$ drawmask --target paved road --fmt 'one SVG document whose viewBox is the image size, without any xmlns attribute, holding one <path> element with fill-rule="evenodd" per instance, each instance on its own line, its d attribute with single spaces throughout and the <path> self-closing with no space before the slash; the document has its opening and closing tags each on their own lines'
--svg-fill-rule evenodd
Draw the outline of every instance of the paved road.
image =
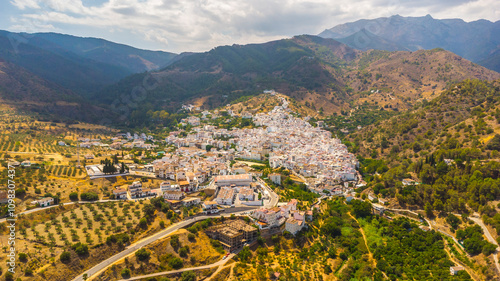
<svg viewBox="0 0 500 281">
<path fill-rule="evenodd" d="M 269 187 L 265 181 L 264 181 L 259 177 L 257 177 L 258 180 L 261 184 L 268 192 L 271 198 L 271 199 L 264 207 L 268 208 L 271 207 L 277 206 L 277 204 L 279 200 L 279 196 Z"/>
<path fill-rule="evenodd" d="M 88 278 L 105 269 L 109 266 L 121 259 L 133 253 L 139 249 L 157 240 L 161 239 L 182 228 L 183 228 L 192 223 L 212 217 L 218 217 L 216 216 L 197 216 L 183 221 L 170 226 L 164 230 L 157 233 L 133 244 L 129 246 L 123 251 L 109 258 L 89 269 L 80 275 L 74 278 L 73 281 L 79 281 L 83 280 L 83 276 L 86 272 Z M 238 214 L 243 212 L 231 213 L 226 213 L 226 212 L 220 215 L 225 216 L 229 216 L 232 214 Z"/>
<path fill-rule="evenodd" d="M 170 274 L 181 273 L 187 271 L 192 271 L 206 269 L 223 265 L 232 258 L 236 254 L 231 254 L 224 260 L 222 260 L 222 259 L 215 263 L 207 265 L 197 267 L 178 269 L 180 270 L 168 271 L 160 272 L 146 275 L 136 276 L 126 279 L 118 280 L 120 281 L 141 280 L 147 278 L 166 275 L 166 274 Z"/>
<path fill-rule="evenodd" d="M 474 213 L 473 216 L 468 217 L 482 228 L 485 235 L 489 241 L 491 243 L 497 246 L 496 252 L 493 255 L 494 260 L 498 271 L 500 274 L 500 267 L 498 257 L 499 246 L 497 242 L 493 237 L 484 223 L 477 213 Z"/>
</svg>

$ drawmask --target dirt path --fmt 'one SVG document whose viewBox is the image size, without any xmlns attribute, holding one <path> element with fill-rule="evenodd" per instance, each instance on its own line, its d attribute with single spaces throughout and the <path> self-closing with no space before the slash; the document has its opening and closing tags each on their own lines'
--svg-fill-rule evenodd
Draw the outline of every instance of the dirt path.
<svg viewBox="0 0 500 281">
<path fill-rule="evenodd" d="M 371 262 L 374 269 L 376 266 L 376 262 L 374 258 L 373 259 L 373 255 L 368 246 L 366 236 L 362 227 L 358 220 L 349 212 L 348 211 L 348 215 L 357 222 L 360 227 L 359 229 L 361 233 L 366 247 L 369 254 L 369 259 Z"/>
<path fill-rule="evenodd" d="M 367 243 L 367 239 L 365 233 L 358 220 L 349 212 L 348 211 L 348 215 L 357 222 L 360 227 L 359 229 L 362 235 L 366 247 L 369 254 L 369 260 L 371 261 L 373 268 L 376 268 L 376 261 L 373 257 L 373 255 Z M 385 273 L 386 272 L 381 271 L 381 272 L 385 278 L 385 279 L 389 279 Z"/>
<path fill-rule="evenodd" d="M 209 281 L 213 279 L 218 273 L 228 267 L 230 267 L 230 272 L 229 277 L 225 280 L 231 280 L 232 273 L 233 271 L 232 269 L 235 264 L 236 263 L 233 263 L 229 265 L 225 265 L 223 264 L 217 268 L 217 270 L 204 281 Z"/>
</svg>

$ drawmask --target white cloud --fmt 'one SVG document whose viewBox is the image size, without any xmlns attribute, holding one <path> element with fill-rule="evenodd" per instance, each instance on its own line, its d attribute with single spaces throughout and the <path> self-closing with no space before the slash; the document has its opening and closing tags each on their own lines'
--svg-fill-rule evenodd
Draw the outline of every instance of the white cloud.
<svg viewBox="0 0 500 281">
<path fill-rule="evenodd" d="M 38 4 L 37 5 L 37 0 L 14 0 L 10 2 L 11 4 L 20 9 L 23 10 L 27 8 L 31 8 L 36 9 L 40 8 Z"/>
<path fill-rule="evenodd" d="M 86 28 L 106 34 L 111 32 L 137 36 L 134 40 L 144 46 L 151 42 L 155 46 L 170 51 L 204 51 L 220 45 L 239 43 L 261 42 L 305 33 L 315 34 L 338 24 L 363 18 L 373 18 L 398 14 L 405 16 L 422 16 L 429 13 L 438 18 L 461 18 L 468 20 L 483 18 L 494 20 L 500 18 L 500 1 L 492 0 L 446 0 L 442 1 L 426 0 L 415 1 L 405 0 L 357 0 L 349 1 L 311 0 L 307 1 L 289 0 L 195 0 L 191 1 L 173 0 L 111 0 L 95 5 L 83 4 L 81 0 L 12 0 L 11 4 L 20 9 L 20 16 L 11 24 L 19 29 L 24 21 L 37 21 L 48 27 L 58 28 L 67 33 L 71 33 L 72 28 L 80 30 Z M 97 38 L 102 34 L 95 34 Z"/>
</svg>

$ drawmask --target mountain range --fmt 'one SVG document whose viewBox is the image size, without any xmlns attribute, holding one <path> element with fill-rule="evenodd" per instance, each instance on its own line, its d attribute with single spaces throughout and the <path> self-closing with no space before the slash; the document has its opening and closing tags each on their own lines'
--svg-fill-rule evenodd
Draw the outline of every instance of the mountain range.
<svg viewBox="0 0 500 281">
<path fill-rule="evenodd" d="M 3 103 L 11 104 L 18 108 L 89 121 L 92 116 L 121 116 L 120 122 L 135 126 L 147 125 L 147 112 L 162 110 L 173 112 L 186 103 L 192 103 L 207 109 L 225 105 L 246 96 L 254 96 L 266 89 L 274 89 L 293 98 L 301 104 L 323 114 L 346 114 L 368 105 L 372 107 L 395 112 L 407 110 L 422 100 L 432 100 L 453 84 L 467 79 L 494 80 L 500 78 L 500 74 L 492 70 L 500 60 L 500 51 L 495 48 L 498 23 L 483 21 L 468 23 L 458 20 L 436 20 L 429 16 L 418 18 L 393 17 L 374 20 L 365 20 L 341 25 L 325 31 L 318 36 L 305 35 L 259 44 L 221 46 L 204 53 L 185 53 L 178 55 L 166 52 L 142 50 L 96 38 L 85 38 L 53 33 L 41 33 L 29 34 L 0 31 L 0 97 Z M 468 38 L 473 42 L 468 46 L 453 46 Z M 463 29 L 463 38 L 449 38 L 459 36 L 457 29 Z M 474 60 L 490 68 L 490 70 L 470 61 Z M 89 110 L 80 111 L 77 105 L 81 105 Z M 456 54 L 461 52 L 468 60 Z M 477 38 L 490 38 L 482 41 Z"/>
<path fill-rule="evenodd" d="M 160 70 L 130 76 L 107 88 L 94 97 L 103 104 L 109 104 L 124 99 L 149 76 L 156 82 L 154 89 L 145 92 L 144 98 L 132 107 L 127 107 L 125 103 L 119 102 L 120 106 L 135 112 L 132 122 L 139 122 L 146 119 L 145 112 L 151 110 L 166 110 L 180 107 L 181 103 L 190 102 L 195 103 L 205 108 L 211 108 L 224 105 L 243 96 L 261 93 L 265 89 L 273 89 L 292 97 L 301 103 L 311 106 L 328 114 L 346 112 L 361 104 L 367 103 L 396 110 L 404 110 L 413 106 L 418 100 L 435 98 L 450 85 L 468 78 L 491 80 L 500 78 L 500 74 L 473 63 L 443 49 L 395 52 L 371 50 L 365 52 L 356 50 L 335 40 L 308 35 L 304 35 L 261 44 L 238 45 L 218 47 L 208 52 L 193 54 L 183 58 Z"/>
<path fill-rule="evenodd" d="M 14 33 L 6 31 L 0 31 L 0 58 L 22 67 L 36 75 L 47 80 L 58 84 L 83 96 L 88 96 L 106 86 L 116 82 L 125 77 L 132 74 L 156 69 L 167 66 L 176 56 L 176 54 L 165 52 L 143 50 L 97 38 L 83 38 L 74 36 L 52 33 Z"/>
<path fill-rule="evenodd" d="M 429 15 L 422 17 L 403 17 L 395 14 L 395 16 L 378 18 L 369 20 L 365 19 L 338 25 L 322 32 L 318 35 L 325 38 L 332 38 L 344 43 L 356 49 L 363 50 L 373 49 L 393 51 L 398 50 L 406 50 L 413 51 L 424 49 L 443 48 L 467 59 L 480 64 L 496 71 L 500 71 L 500 63 L 498 57 L 498 53 L 500 49 L 500 21 L 493 22 L 485 20 L 466 22 L 461 19 L 434 19 Z"/>
</svg>

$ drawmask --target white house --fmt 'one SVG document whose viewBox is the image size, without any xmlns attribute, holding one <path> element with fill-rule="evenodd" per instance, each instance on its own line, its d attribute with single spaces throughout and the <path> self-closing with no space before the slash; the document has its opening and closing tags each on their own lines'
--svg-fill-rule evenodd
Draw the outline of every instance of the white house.
<svg viewBox="0 0 500 281">
<path fill-rule="evenodd" d="M 252 217 L 260 221 L 265 223 L 270 227 L 274 227 L 279 226 L 281 214 L 281 212 L 280 208 L 276 207 L 275 208 L 267 209 L 258 209 L 252 212 Z M 262 228 L 262 224 L 259 224 L 259 227 Z"/>
<path fill-rule="evenodd" d="M 192 197 L 190 198 L 186 198 L 182 200 L 183 205 L 187 207 L 200 204 L 201 200 L 200 198 L 196 197 Z"/>
<path fill-rule="evenodd" d="M 215 200 L 218 204 L 223 205 L 232 205 L 235 195 L 235 191 L 233 188 L 227 187 L 222 187 L 218 194 L 217 198 Z"/>
<path fill-rule="evenodd" d="M 450 267 L 450 274 L 453 275 L 457 274 L 459 271 L 463 271 L 464 269 L 464 267 L 460 266 L 456 266 L 454 267 Z"/>
<path fill-rule="evenodd" d="M 202 203 L 202 207 L 204 211 L 212 210 L 217 209 L 217 204 L 218 206 L 217 202 L 213 201 L 205 201 Z"/>
<path fill-rule="evenodd" d="M 184 192 L 180 191 L 167 191 L 163 193 L 163 196 L 165 200 L 180 200 L 184 198 Z"/>
<path fill-rule="evenodd" d="M 248 187 L 244 187 L 239 191 L 238 196 L 240 201 L 253 201 L 255 196 L 254 197 L 254 193 L 253 189 L 252 189 Z"/>
<path fill-rule="evenodd" d="M 216 176 L 215 179 L 215 184 L 218 186 L 229 186 L 233 184 L 237 186 L 249 186 L 252 181 L 252 175 L 250 174 L 240 174 L 238 175 L 234 175 Z"/>
<path fill-rule="evenodd" d="M 173 184 L 169 181 L 165 181 L 160 184 L 160 188 L 162 193 L 167 192 L 165 191 L 177 190 L 179 189 L 179 185 L 175 184 Z"/>
<path fill-rule="evenodd" d="M 274 183 L 278 185 L 281 185 L 281 175 L 277 173 L 273 173 L 269 174 L 269 179 Z"/>
<path fill-rule="evenodd" d="M 113 189 L 113 193 L 115 197 L 115 199 L 126 199 L 127 197 L 127 191 L 124 189 L 118 188 L 114 190 Z"/>
<path fill-rule="evenodd" d="M 39 200 L 38 199 L 38 203 L 40 207 L 47 207 L 54 204 L 54 198 L 50 197 L 45 197 L 47 198 L 43 198 Z"/>
<path fill-rule="evenodd" d="M 128 187 L 130 194 L 131 198 L 135 198 L 143 196 L 142 195 L 142 184 L 140 181 L 136 181 L 129 185 Z"/>
<path fill-rule="evenodd" d="M 289 231 L 290 233 L 294 235 L 301 230 L 302 230 L 305 225 L 304 221 L 293 219 L 295 218 L 291 217 L 289 218 L 288 218 L 285 224 L 285 230 Z"/>
</svg>

